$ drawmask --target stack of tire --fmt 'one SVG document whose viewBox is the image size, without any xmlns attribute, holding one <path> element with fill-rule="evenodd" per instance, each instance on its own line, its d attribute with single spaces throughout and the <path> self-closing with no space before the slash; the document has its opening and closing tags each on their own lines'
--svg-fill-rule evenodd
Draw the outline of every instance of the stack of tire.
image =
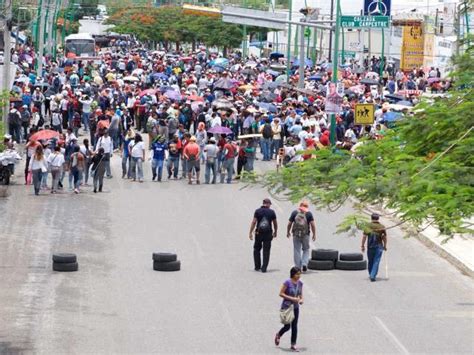
<svg viewBox="0 0 474 355">
<path fill-rule="evenodd" d="M 345 270 L 366 270 L 367 268 L 367 260 L 364 260 L 363 254 L 361 253 L 341 253 L 340 256 L 339 260 L 335 263 L 336 269 Z"/>
<path fill-rule="evenodd" d="M 338 250 L 330 249 L 315 249 L 317 250 L 312 250 L 311 259 L 308 264 L 308 268 L 312 270 L 331 270 L 335 268 L 335 265 L 338 260 L 339 254 Z"/>
<path fill-rule="evenodd" d="M 71 272 L 78 271 L 78 266 L 77 257 L 75 254 L 69 253 L 56 253 L 58 254 L 53 254 L 52 258 L 53 262 L 52 268 L 54 271 L 63 272 Z"/>
<path fill-rule="evenodd" d="M 153 253 L 152 257 L 153 261 L 153 269 L 156 271 L 162 271 L 166 272 L 175 271 L 179 271 L 181 266 L 180 260 L 177 260 L 177 255 L 172 253 L 156 252 L 158 253 Z"/>
</svg>

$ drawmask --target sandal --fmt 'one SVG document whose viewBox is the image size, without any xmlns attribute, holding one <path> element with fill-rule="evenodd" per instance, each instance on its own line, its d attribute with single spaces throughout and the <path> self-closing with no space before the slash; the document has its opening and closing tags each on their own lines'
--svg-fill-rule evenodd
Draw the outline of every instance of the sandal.
<svg viewBox="0 0 474 355">
<path fill-rule="evenodd" d="M 280 342 L 280 337 L 278 332 L 275 336 L 275 337 L 274 341 L 276 346 L 279 346 Z"/>
</svg>

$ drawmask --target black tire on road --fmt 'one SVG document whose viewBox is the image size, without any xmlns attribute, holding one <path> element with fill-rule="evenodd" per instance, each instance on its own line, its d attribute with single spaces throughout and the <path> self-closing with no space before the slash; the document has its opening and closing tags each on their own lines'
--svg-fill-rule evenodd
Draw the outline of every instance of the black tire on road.
<svg viewBox="0 0 474 355">
<path fill-rule="evenodd" d="M 340 256 L 340 260 L 343 261 L 362 261 L 363 259 L 364 258 L 362 253 L 341 253 Z"/>
<path fill-rule="evenodd" d="M 317 250 L 312 250 L 312 260 L 317 260 L 321 261 L 324 260 L 330 260 L 334 262 L 338 260 L 338 251 L 333 249 L 315 249 Z"/>
<path fill-rule="evenodd" d="M 345 270 L 366 270 L 367 268 L 367 262 L 368 261 L 365 260 L 361 261 L 337 261 L 336 264 L 336 269 Z"/>
<path fill-rule="evenodd" d="M 67 272 L 71 272 L 78 271 L 78 264 L 77 262 L 71 263 L 59 263 L 53 262 L 53 269 L 54 271 Z"/>
<path fill-rule="evenodd" d="M 162 262 L 158 262 L 154 261 L 153 265 L 153 269 L 156 271 L 179 271 L 181 266 L 180 261 Z"/>
<path fill-rule="evenodd" d="M 56 263 L 76 263 L 77 261 L 77 257 L 75 254 L 69 253 L 56 253 L 58 254 L 53 254 L 52 260 Z"/>
<path fill-rule="evenodd" d="M 310 260 L 308 264 L 308 268 L 312 270 L 330 270 L 334 269 L 334 261 L 330 260 Z"/>
<path fill-rule="evenodd" d="M 152 259 L 157 262 L 172 262 L 177 260 L 177 255 L 172 253 L 166 253 L 160 252 L 158 253 L 153 253 Z"/>
</svg>

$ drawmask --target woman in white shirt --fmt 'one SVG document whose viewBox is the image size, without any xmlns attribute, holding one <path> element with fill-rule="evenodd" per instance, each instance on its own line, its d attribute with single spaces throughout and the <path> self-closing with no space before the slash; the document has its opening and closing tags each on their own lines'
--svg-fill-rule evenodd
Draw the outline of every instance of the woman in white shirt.
<svg viewBox="0 0 474 355">
<path fill-rule="evenodd" d="M 143 182 L 143 163 L 145 160 L 145 146 L 142 138 L 140 134 L 136 133 L 134 140 L 130 142 L 129 147 L 129 151 L 131 158 L 131 173 L 133 181 L 136 181 L 137 177 L 139 182 Z"/>
<path fill-rule="evenodd" d="M 29 162 L 29 170 L 32 174 L 32 177 L 35 195 L 39 195 L 41 184 L 42 176 L 43 172 L 47 172 L 47 167 L 45 158 L 44 156 L 43 147 L 40 143 L 37 147 L 34 154 L 31 158 Z"/>
<path fill-rule="evenodd" d="M 58 144 L 55 148 L 54 152 L 50 154 L 47 160 L 48 165 L 50 169 L 52 177 L 52 186 L 51 193 L 57 193 L 59 180 L 63 166 L 65 160 L 63 155 L 61 152 L 61 148 Z"/>
</svg>

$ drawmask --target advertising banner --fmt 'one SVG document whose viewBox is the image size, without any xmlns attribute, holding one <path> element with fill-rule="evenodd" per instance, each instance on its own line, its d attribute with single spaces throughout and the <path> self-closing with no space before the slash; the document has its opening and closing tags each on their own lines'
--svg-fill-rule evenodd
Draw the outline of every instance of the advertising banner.
<svg viewBox="0 0 474 355">
<path fill-rule="evenodd" d="M 414 25 L 404 26 L 403 29 L 402 45 L 401 54 L 401 64 L 400 66 L 402 70 L 407 71 L 413 70 L 413 68 L 418 68 L 423 67 L 424 55 L 424 32 L 423 28 L 421 24 L 412 24 Z"/>
</svg>

